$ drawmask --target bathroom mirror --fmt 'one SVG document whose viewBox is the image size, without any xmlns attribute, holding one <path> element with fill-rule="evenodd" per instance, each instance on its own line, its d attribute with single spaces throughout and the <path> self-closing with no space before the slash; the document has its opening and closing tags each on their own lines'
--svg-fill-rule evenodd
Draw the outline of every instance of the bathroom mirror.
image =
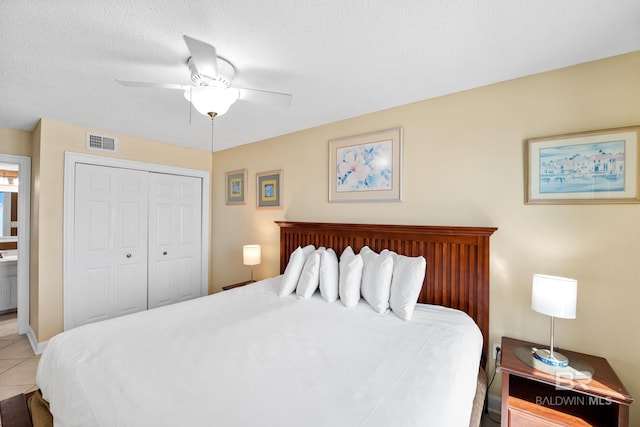
<svg viewBox="0 0 640 427">
<path fill-rule="evenodd" d="M 18 192 L 10 192 L 4 191 L 0 193 L 0 222 L 2 225 L 0 237 L 6 240 L 17 236 L 17 200 Z"/>
<path fill-rule="evenodd" d="M 17 164 L 0 163 L 0 250 L 16 249 L 18 229 L 18 209 L 19 173 Z"/>
</svg>

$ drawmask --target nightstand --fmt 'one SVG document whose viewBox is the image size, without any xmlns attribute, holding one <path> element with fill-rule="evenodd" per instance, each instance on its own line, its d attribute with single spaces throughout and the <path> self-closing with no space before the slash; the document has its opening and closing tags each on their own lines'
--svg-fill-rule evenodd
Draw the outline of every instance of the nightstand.
<svg viewBox="0 0 640 427">
<path fill-rule="evenodd" d="M 516 353 L 522 355 L 531 347 L 544 348 L 549 346 L 503 337 L 501 342 L 500 369 L 502 373 L 502 425 L 514 426 L 629 426 L 629 405 L 634 401 L 605 358 L 563 350 L 560 351 L 569 358 L 571 364 L 575 361 L 592 368 L 594 373 L 591 379 L 571 379 L 576 376 L 565 370 L 556 375 L 536 369 L 521 360 Z"/>
<path fill-rule="evenodd" d="M 250 281 L 246 281 L 237 283 L 231 285 L 223 286 L 222 288 L 223 292 L 224 290 L 228 290 L 239 287 L 244 286 L 251 283 L 255 283 L 255 280 L 248 280 Z"/>
</svg>

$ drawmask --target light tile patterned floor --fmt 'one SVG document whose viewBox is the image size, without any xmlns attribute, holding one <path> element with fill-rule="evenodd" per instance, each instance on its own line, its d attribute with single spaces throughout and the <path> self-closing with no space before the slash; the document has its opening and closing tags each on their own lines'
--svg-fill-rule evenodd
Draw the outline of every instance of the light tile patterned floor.
<svg viewBox="0 0 640 427">
<path fill-rule="evenodd" d="M 40 356 L 34 354 L 28 340 L 25 335 L 18 335 L 17 318 L 17 313 L 0 314 L 0 400 L 7 398 L 20 393 L 26 393 L 37 389 L 35 382 L 36 371 Z"/>
</svg>

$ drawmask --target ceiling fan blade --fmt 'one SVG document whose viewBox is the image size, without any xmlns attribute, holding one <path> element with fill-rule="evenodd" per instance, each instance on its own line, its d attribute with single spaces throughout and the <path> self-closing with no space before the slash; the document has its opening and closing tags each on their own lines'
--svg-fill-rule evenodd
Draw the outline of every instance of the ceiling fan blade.
<svg viewBox="0 0 640 427">
<path fill-rule="evenodd" d="M 152 88 L 173 89 L 185 90 L 190 86 L 186 85 L 163 83 L 146 82 L 134 81 L 130 81 L 115 79 L 117 82 L 123 86 L 128 87 Z"/>
<path fill-rule="evenodd" d="M 184 35 L 184 39 L 191 54 L 191 59 L 198 73 L 213 78 L 217 77 L 218 74 L 217 69 L 217 56 L 215 47 L 211 45 L 188 36 Z"/>
<path fill-rule="evenodd" d="M 239 91 L 239 99 L 252 102 L 271 105 L 283 108 L 287 108 L 291 105 L 293 97 L 291 94 L 276 92 L 252 89 L 241 88 L 237 88 Z"/>
</svg>

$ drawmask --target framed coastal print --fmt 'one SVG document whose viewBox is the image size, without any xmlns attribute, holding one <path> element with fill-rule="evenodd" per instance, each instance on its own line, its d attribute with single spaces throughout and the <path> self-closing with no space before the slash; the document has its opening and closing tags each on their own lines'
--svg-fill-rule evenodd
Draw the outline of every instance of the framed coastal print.
<svg viewBox="0 0 640 427">
<path fill-rule="evenodd" d="M 329 140 L 329 202 L 396 202 L 402 200 L 401 176 L 402 158 L 402 128 L 397 128 L 372 133 Z"/>
<path fill-rule="evenodd" d="M 246 204 L 245 197 L 246 197 L 247 181 L 247 169 L 241 169 L 228 172 L 225 175 L 225 201 L 226 205 L 241 205 Z"/>
<path fill-rule="evenodd" d="M 260 209 L 273 208 L 277 209 L 282 207 L 283 182 L 282 177 L 282 170 L 275 170 L 256 174 L 257 188 L 257 208 Z"/>
<path fill-rule="evenodd" d="M 635 126 L 531 139 L 527 140 L 525 150 L 525 204 L 585 204 L 608 203 L 640 203 L 638 169 L 640 126 Z"/>
</svg>

